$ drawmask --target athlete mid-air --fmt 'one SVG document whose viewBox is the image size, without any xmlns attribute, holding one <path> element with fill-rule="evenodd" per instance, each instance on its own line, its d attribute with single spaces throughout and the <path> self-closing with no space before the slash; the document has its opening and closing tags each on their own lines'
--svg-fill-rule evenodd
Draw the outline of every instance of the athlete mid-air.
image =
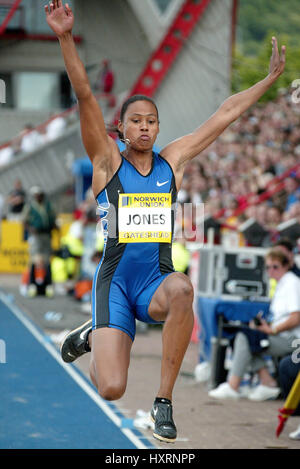
<svg viewBox="0 0 300 469">
<path fill-rule="evenodd" d="M 207 121 L 193 132 L 170 143 L 158 154 L 153 151 L 153 146 L 159 131 L 159 118 L 157 108 L 153 100 L 145 96 L 133 96 L 124 103 L 117 128 L 127 147 L 121 154 L 114 139 L 108 135 L 100 106 L 94 96 L 83 64 L 78 55 L 72 35 L 74 16 L 69 4 L 63 5 L 61 0 L 53 0 L 45 9 L 48 24 L 58 37 L 67 72 L 78 101 L 82 138 L 86 151 L 93 164 L 92 188 L 99 208 L 106 240 L 103 258 L 95 273 L 92 296 L 93 319 L 69 334 L 62 345 L 61 352 L 64 360 L 70 362 L 91 349 L 90 376 L 100 395 L 106 400 L 116 400 L 122 396 L 126 388 L 131 349 L 135 334 L 135 319 L 151 323 L 163 321 L 161 379 L 151 413 L 155 425 L 154 436 L 162 441 L 175 442 L 177 432 L 172 415 L 172 392 L 193 330 L 193 289 L 189 278 L 184 274 L 174 271 L 171 258 L 171 246 L 174 223 L 172 207 L 182 180 L 186 164 L 216 139 L 226 128 L 263 95 L 283 72 L 285 63 L 285 47 L 279 55 L 276 38 L 272 38 L 273 48 L 268 76 L 252 87 L 227 99 Z"/>
</svg>

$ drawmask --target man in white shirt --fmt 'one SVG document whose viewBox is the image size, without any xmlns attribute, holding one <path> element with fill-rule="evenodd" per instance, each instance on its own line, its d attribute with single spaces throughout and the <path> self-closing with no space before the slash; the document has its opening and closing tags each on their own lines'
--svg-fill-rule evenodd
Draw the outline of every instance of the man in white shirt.
<svg viewBox="0 0 300 469">
<path fill-rule="evenodd" d="M 300 339 L 300 325 L 297 326 L 291 329 L 285 329 L 281 330 L 280 325 L 290 320 L 290 316 L 295 312 L 300 311 L 300 279 L 292 272 L 288 270 L 280 279 L 277 284 L 274 296 L 271 305 L 271 310 L 273 314 L 273 318 L 272 327 L 275 328 L 282 337 L 288 337 L 295 336 Z"/>
<path fill-rule="evenodd" d="M 280 357 L 293 353 L 293 342 L 300 337 L 300 279 L 291 271 L 289 258 L 280 250 L 273 249 L 266 255 L 265 266 L 269 276 L 277 281 L 276 289 L 270 307 L 270 311 L 273 315 L 273 320 L 271 324 L 260 318 L 260 325 L 256 327 L 257 331 L 257 342 L 262 344 L 259 350 L 254 352 L 251 346 L 251 335 L 246 330 L 237 334 L 234 341 L 234 348 L 232 365 L 228 382 L 220 384 L 217 388 L 209 392 L 209 396 L 219 399 L 237 399 L 241 397 L 239 390 L 240 383 L 249 366 L 253 372 L 257 372 L 261 383 L 249 393 L 248 398 L 254 401 L 260 401 L 277 398 L 280 393 L 280 389 L 275 380 L 270 374 L 266 366 L 263 355 L 266 354 L 272 357 Z M 252 331 L 252 338 L 256 335 Z"/>
</svg>

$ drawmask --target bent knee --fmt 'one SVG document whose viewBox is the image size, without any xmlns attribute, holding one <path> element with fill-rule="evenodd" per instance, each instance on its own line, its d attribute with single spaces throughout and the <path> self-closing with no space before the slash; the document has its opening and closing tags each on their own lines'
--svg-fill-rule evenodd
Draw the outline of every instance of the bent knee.
<svg viewBox="0 0 300 469">
<path fill-rule="evenodd" d="M 116 400 L 121 398 L 125 392 L 127 383 L 127 379 L 122 377 L 103 376 L 99 370 L 96 370 L 95 364 L 93 360 L 91 360 L 90 367 L 90 376 L 93 383 L 97 389 L 100 396 L 104 399 L 109 401 Z"/>
<path fill-rule="evenodd" d="M 108 401 L 112 401 L 120 399 L 124 394 L 127 386 L 122 383 L 118 384 L 119 383 L 107 383 L 103 384 L 100 383 L 98 387 L 98 392 L 100 396 L 104 399 Z"/>
<path fill-rule="evenodd" d="M 244 333 L 240 331 L 240 332 L 237 333 L 234 340 L 234 348 L 237 349 L 245 348 L 249 348 L 249 343 L 247 337 Z"/>
<path fill-rule="evenodd" d="M 193 287 L 190 280 L 186 275 L 178 273 L 176 277 L 172 281 L 168 287 L 168 291 L 167 293 L 169 298 L 177 300 L 177 299 L 182 298 L 186 301 L 189 300 L 189 301 L 193 301 L 194 293 Z"/>
</svg>

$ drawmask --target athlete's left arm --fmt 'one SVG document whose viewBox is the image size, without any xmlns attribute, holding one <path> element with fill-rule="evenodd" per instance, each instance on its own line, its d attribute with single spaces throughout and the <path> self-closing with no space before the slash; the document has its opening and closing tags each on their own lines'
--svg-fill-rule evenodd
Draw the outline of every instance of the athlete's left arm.
<svg viewBox="0 0 300 469">
<path fill-rule="evenodd" d="M 172 142 L 161 151 L 161 155 L 169 162 L 175 171 L 181 173 L 186 163 L 196 156 L 207 147 L 233 122 L 250 107 L 259 100 L 259 99 L 273 84 L 284 71 L 285 63 L 285 46 L 282 46 L 281 55 L 279 55 L 276 37 L 272 37 L 272 42 L 273 46 L 269 69 L 269 74 L 262 80 L 250 88 L 234 95 L 226 99 L 216 112 L 203 124 L 193 132 Z"/>
</svg>

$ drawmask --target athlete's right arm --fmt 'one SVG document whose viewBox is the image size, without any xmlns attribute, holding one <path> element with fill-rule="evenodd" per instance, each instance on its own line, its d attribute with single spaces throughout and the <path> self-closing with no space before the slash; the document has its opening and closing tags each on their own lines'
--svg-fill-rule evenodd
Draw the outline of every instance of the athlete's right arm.
<svg viewBox="0 0 300 469">
<path fill-rule="evenodd" d="M 88 155 L 93 163 L 94 169 L 97 167 L 97 172 L 101 180 L 99 183 L 104 185 L 112 175 L 113 171 L 112 156 L 114 152 L 115 143 L 107 134 L 101 109 L 91 89 L 87 74 L 84 66 L 78 54 L 72 34 L 72 30 L 74 23 L 74 16 L 72 11 L 67 3 L 64 7 L 61 0 L 54 0 L 50 5 L 45 7 L 47 23 L 58 37 L 67 72 L 78 101 L 81 128 L 82 140 Z"/>
</svg>

